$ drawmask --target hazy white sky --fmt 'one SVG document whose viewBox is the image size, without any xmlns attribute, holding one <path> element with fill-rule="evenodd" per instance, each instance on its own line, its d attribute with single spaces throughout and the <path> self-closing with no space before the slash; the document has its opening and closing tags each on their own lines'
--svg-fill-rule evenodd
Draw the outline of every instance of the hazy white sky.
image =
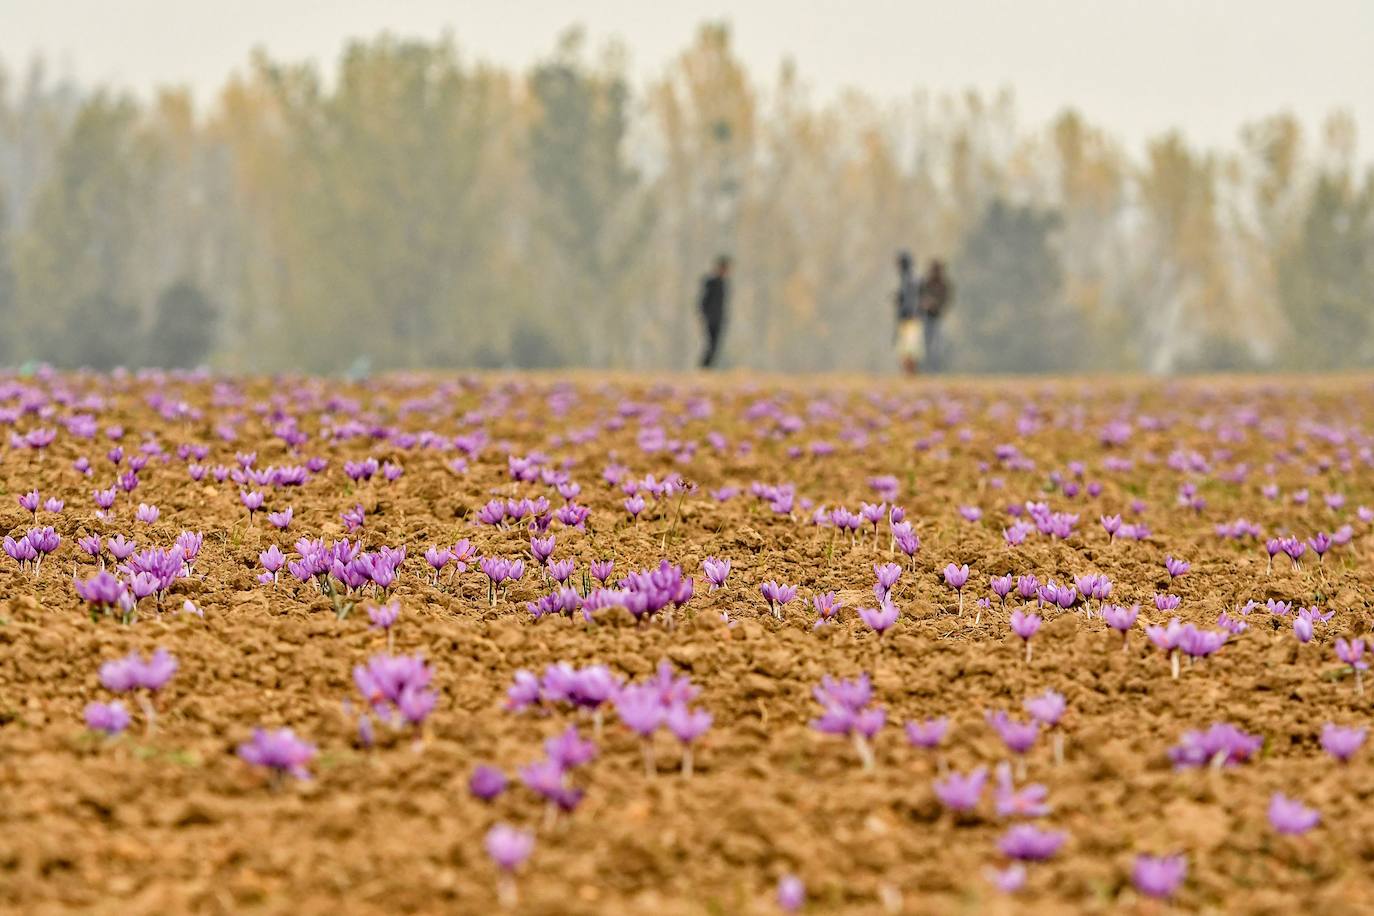
<svg viewBox="0 0 1374 916">
<path fill-rule="evenodd" d="M 803 76 L 822 99 L 849 84 L 892 99 L 919 86 L 937 90 L 1014 88 L 1023 117 L 1036 122 L 1072 104 L 1137 148 L 1146 136 L 1177 126 L 1198 144 L 1231 145 L 1241 122 L 1282 109 L 1292 110 L 1312 127 L 1332 108 L 1348 108 L 1366 133 L 1360 146 L 1367 157 L 1374 128 L 1374 0 L 792 0 L 743 0 L 730 4 L 701 0 L 368 0 L 0 0 L 0 58 L 12 69 L 39 52 L 78 79 L 113 81 L 143 93 L 156 84 L 189 84 L 203 101 L 259 45 L 278 58 L 332 63 L 346 39 L 389 30 L 403 35 L 432 37 L 450 29 L 464 54 L 521 67 L 551 50 L 559 33 L 571 23 L 584 23 L 594 43 L 613 36 L 624 40 L 636 78 L 658 73 L 704 20 L 726 19 L 733 24 L 736 45 L 757 78 L 771 80 L 784 56 L 795 59 Z"/>
</svg>

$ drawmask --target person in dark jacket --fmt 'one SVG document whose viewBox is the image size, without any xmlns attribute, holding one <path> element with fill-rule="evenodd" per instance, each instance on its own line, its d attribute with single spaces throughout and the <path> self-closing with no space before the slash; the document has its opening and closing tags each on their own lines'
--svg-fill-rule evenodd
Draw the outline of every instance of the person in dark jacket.
<svg viewBox="0 0 1374 916">
<path fill-rule="evenodd" d="M 901 367 L 906 374 L 915 375 L 923 354 L 923 341 L 919 310 L 920 282 L 914 271 L 914 259 L 908 251 L 901 251 L 897 257 L 898 287 L 894 297 L 896 308 L 896 344 Z"/>
<path fill-rule="evenodd" d="M 716 261 L 713 271 L 704 278 L 699 306 L 705 327 L 706 339 L 706 348 L 701 359 L 701 368 L 709 368 L 714 366 L 719 353 L 720 340 L 722 336 L 729 290 L 728 277 L 731 264 L 729 257 L 719 256 Z"/>
<path fill-rule="evenodd" d="M 929 371 L 939 371 L 944 365 L 943 343 L 939 331 L 940 322 L 953 297 L 953 288 L 947 279 L 942 261 L 932 260 L 925 276 L 920 282 L 919 308 L 923 324 L 925 357 Z"/>
</svg>

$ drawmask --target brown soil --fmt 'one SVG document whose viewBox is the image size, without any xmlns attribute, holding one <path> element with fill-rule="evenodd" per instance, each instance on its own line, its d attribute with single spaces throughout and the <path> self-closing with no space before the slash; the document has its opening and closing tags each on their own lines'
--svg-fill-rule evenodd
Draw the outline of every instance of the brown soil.
<svg viewBox="0 0 1374 916">
<path fill-rule="evenodd" d="M 150 464 L 133 499 L 163 509 L 150 533 L 122 495 L 115 521 L 95 521 L 90 490 L 110 484 L 109 441 L 61 434 L 45 454 L 0 452 L 0 533 L 31 525 L 14 496 L 35 487 L 68 503 L 53 523 L 65 540 L 36 583 L 0 555 L 0 908 L 12 912 L 493 912 L 497 880 L 481 841 L 496 820 L 540 828 L 535 853 L 518 878 L 522 913 L 769 913 L 778 877 L 795 872 L 808 885 L 808 912 L 1162 912 L 1131 889 L 1130 866 L 1137 853 L 1187 853 L 1190 872 L 1173 905 L 1183 911 L 1351 913 L 1374 909 L 1374 748 L 1339 766 L 1317 744 L 1323 723 L 1368 724 L 1372 693 L 1358 697 L 1331 649 L 1336 636 L 1367 631 L 1373 562 L 1355 506 L 1374 501 L 1367 447 L 1371 412 L 1367 379 L 1322 382 L 881 384 L 741 378 L 651 381 L 572 378 L 397 379 L 369 386 L 247 381 L 242 407 L 212 407 L 211 384 L 55 377 L 34 387 L 103 392 L 111 401 L 99 422 L 127 427 L 126 451 L 154 434 L 169 451 L 189 440 L 213 445 L 210 465 L 256 449 L 259 467 L 293 461 L 254 406 L 301 389 L 358 397 L 372 420 L 454 436 L 480 407 L 493 443 L 461 476 L 445 468 L 452 453 L 400 448 L 368 437 L 322 442 L 317 412 L 279 401 L 312 437 L 301 453 L 328 457 L 329 470 L 300 489 L 269 491 L 269 509 L 293 505 L 297 518 L 285 536 L 246 518 L 233 483 L 190 485 L 181 460 Z M 502 442 L 517 456 L 539 449 L 568 466 L 593 511 L 586 533 L 553 526 L 559 558 L 615 558 L 618 574 L 670 559 L 697 577 L 697 594 L 670 629 L 611 613 L 594 627 L 560 618 L 533 622 L 523 605 L 544 592 L 531 573 L 493 608 L 475 569 L 455 589 L 430 586 L 423 548 L 469 536 L 486 556 L 526 554 L 528 533 L 480 527 L 471 516 L 493 493 L 558 496 L 543 485 L 511 485 Z M 587 799 L 549 831 L 539 801 L 517 783 L 490 807 L 469 797 L 466 780 L 477 763 L 496 763 L 511 776 L 575 716 L 503 710 L 513 672 L 568 660 L 642 677 L 664 657 L 695 680 L 714 719 L 689 781 L 677 775 L 672 740 L 661 736 L 657 778 L 645 777 L 637 744 L 610 716 L 598 758 L 579 775 Z M 418 749 L 405 740 L 360 750 L 341 704 L 358 700 L 350 670 L 386 643 L 360 611 L 339 622 L 325 598 L 285 577 L 277 588 L 256 584 L 258 551 L 305 536 L 343 537 L 340 512 L 361 501 L 368 545 L 407 545 L 396 651 L 424 653 L 441 697 Z M 902 721 L 950 715 L 947 763 L 962 770 L 1001 759 L 1002 747 L 981 716 L 1051 687 L 1068 697 L 1066 762 L 1056 767 L 1045 740 L 1030 755 L 1030 777 L 1050 787 L 1050 825 L 1072 837 L 1053 861 L 1032 865 L 1027 890 L 1007 898 L 983 877 L 1004 827 L 985 798 L 978 818 L 952 822 L 932 795 L 933 759 L 905 744 Z M 749 497 L 749 482 L 795 482 L 798 497 L 857 510 L 876 474 L 894 474 L 924 546 L 896 589 L 902 616 L 880 645 L 853 614 L 856 603 L 871 603 L 872 563 L 887 559 L 887 536 L 853 545 Z M 89 619 L 70 580 L 94 571 L 74 543 L 85 532 L 132 532 L 142 544 L 168 545 L 183 528 L 205 533 L 204 553 L 168 607 L 192 598 L 205 615 L 144 613 L 132 626 Z M 1093 570 L 1111 577 L 1116 601 L 1145 604 L 1128 652 L 1101 621 L 1066 612 L 1045 622 L 1029 667 L 999 608 L 972 622 L 990 574 L 1033 572 L 1062 581 Z M 1311 644 L 1299 646 L 1289 624 L 1257 609 L 1246 632 L 1176 681 L 1139 626 L 1168 617 L 1153 610 L 1166 553 L 1192 560 L 1193 571 L 1173 584 L 1183 619 L 1211 627 L 1220 611 L 1272 596 L 1336 610 Z M 101 661 L 163 645 L 181 665 L 160 699 L 159 730 L 104 741 L 84 730 L 84 704 L 111 698 L 96 676 Z M 876 740 L 878 769 L 862 772 L 847 741 L 813 732 L 811 687 L 825 674 L 850 676 L 870 670 L 889 723 Z M 1239 517 L 1304 536 L 1352 523 L 1357 539 L 1295 572 L 1285 560 L 1268 575 L 1261 545 L 1218 540 L 1212 525 Z M 273 788 L 234 754 L 256 725 L 289 726 L 320 747 L 311 779 Z M 1259 758 L 1223 771 L 1173 771 L 1166 753 L 1184 731 L 1226 720 L 1266 738 Z M 600 472 L 613 457 L 637 475 L 680 472 L 701 490 L 631 526 Z M 583 445 L 562 436 L 613 417 L 624 400 L 660 410 L 667 437 L 701 442 L 690 463 L 636 447 L 641 415 Z M 1034 534 L 1015 551 L 1002 544 L 1005 504 L 1034 498 L 1082 515 L 1077 535 L 1062 543 Z M 1280 790 L 1320 810 L 1323 823 L 1305 838 L 1278 837 L 1265 819 L 1270 793 Z M 1143 498 L 1151 539 L 1109 546 L 1096 518 Z M 1109 451 L 1097 439 L 1108 419 L 1144 413 L 1176 422 Z M 1047 475 L 1078 459 L 1105 488 L 1098 499 L 1045 492 Z M 352 486 L 341 463 L 371 455 L 403 464 L 403 478 Z M 775 622 L 757 592 L 765 578 L 800 585 L 802 598 Z M 203 408 L 202 420 L 162 420 L 144 400 L 156 388 Z M 834 589 L 848 599 L 838 625 L 812 631 L 811 594 Z M 950 561 L 973 567 L 962 619 L 938 572 Z M 790 437 L 747 412 L 764 398 L 807 423 Z M 699 563 L 712 553 L 735 561 L 727 588 L 708 596 Z M 1164 461 L 1178 447 L 1212 458 L 1212 475 L 1183 475 Z M 1038 465 L 1032 473 L 996 469 L 993 448 L 1012 441 Z M 1175 503 L 1179 484 L 1192 478 L 1208 501 L 1200 514 Z M 824 439 L 838 446 L 832 456 L 789 459 L 786 448 Z M 721 457 L 703 440 L 713 428 L 753 450 Z M 244 415 L 238 443 L 220 443 L 213 428 L 231 412 Z M 1020 439 L 1015 422 L 1027 403 L 1040 409 L 1040 430 Z M 1245 484 L 1223 483 L 1218 472 L 1243 461 L 1252 469 Z M 1106 454 L 1135 458 L 1134 471 L 1103 473 Z M 705 493 L 729 482 L 744 492 L 721 506 Z M 690 420 L 685 406 L 704 397 L 713 416 Z M 1328 442 L 1314 423 L 1342 427 L 1345 445 Z M 1321 497 L 1338 489 L 1349 502 L 1333 514 Z M 970 525 L 955 510 L 979 504 L 985 519 Z M 12 429 L 58 424 L 26 413 Z M 90 456 L 94 479 L 71 469 L 78 455 Z M 1285 497 L 1271 503 L 1258 490 L 1272 479 Z M 1287 501 L 1302 486 L 1312 493 L 1306 508 Z M 864 430 L 865 448 L 845 441 L 844 430 Z"/>
</svg>

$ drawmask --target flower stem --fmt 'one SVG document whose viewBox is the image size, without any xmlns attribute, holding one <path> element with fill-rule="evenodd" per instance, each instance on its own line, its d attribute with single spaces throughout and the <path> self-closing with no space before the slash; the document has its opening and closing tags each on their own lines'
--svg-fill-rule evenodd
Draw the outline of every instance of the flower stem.
<svg viewBox="0 0 1374 916">
<path fill-rule="evenodd" d="M 876 761 L 873 752 L 866 739 L 857 730 L 853 735 L 854 744 L 861 761 L 864 771 L 870 772 L 875 769 Z"/>
<path fill-rule="evenodd" d="M 518 899 L 517 889 L 513 876 L 508 873 L 503 872 L 498 881 L 497 894 L 500 905 L 506 909 L 512 909 L 517 905 Z"/>
<path fill-rule="evenodd" d="M 646 778 L 653 779 L 656 774 L 656 768 L 652 744 L 650 738 L 646 738 L 641 745 Z"/>
<path fill-rule="evenodd" d="M 142 709 L 145 715 L 145 735 L 149 737 L 153 736 L 156 732 L 156 711 L 149 698 L 140 696 L 139 701 Z"/>
</svg>

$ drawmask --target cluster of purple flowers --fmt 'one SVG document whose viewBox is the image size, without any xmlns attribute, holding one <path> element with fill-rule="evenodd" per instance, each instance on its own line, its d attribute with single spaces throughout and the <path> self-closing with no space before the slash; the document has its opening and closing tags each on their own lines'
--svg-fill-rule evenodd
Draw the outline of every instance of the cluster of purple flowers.
<svg viewBox="0 0 1374 916">
<path fill-rule="evenodd" d="M 683 747 L 681 770 L 685 776 L 691 776 L 693 764 L 692 746 L 712 725 L 710 712 L 691 706 L 701 691 L 685 676 L 675 675 L 671 664 L 665 660 L 659 664 L 655 677 L 645 682 L 628 684 L 618 690 L 612 701 L 620 721 L 641 739 L 647 776 L 652 776 L 656 770 L 653 753 L 652 738 L 660 728 L 667 728 Z"/>
<path fill-rule="evenodd" d="M 565 703 L 573 708 L 596 712 L 606 703 L 614 700 L 623 686 L 623 679 L 615 675 L 604 664 L 577 668 L 565 663 L 549 665 L 541 677 L 523 669 L 515 673 L 514 683 L 507 693 L 506 709 L 519 711 L 535 706 L 554 707 Z"/>
<path fill-rule="evenodd" d="M 873 695 L 871 682 L 867 674 L 861 674 L 858 678 L 847 680 L 825 676 L 820 684 L 813 688 L 813 697 L 822 707 L 822 715 L 811 722 L 813 728 L 823 733 L 851 737 L 864 769 L 872 769 L 876 762 L 870 743 L 887 721 L 884 707 L 872 705 Z"/>
<path fill-rule="evenodd" d="M 352 671 L 355 684 L 372 711 L 384 722 L 397 729 L 409 726 L 418 729 L 434 709 L 437 701 L 437 694 L 428 688 L 432 674 L 422 657 L 378 654 L 371 657 L 365 665 L 356 665 Z"/>
<path fill-rule="evenodd" d="M 1210 765 L 1218 767 L 1235 765 L 1246 761 L 1261 748 L 1264 739 L 1260 736 L 1249 734 L 1229 723 L 1216 723 L 1204 731 L 1190 730 L 1183 735 L 1178 745 L 1169 750 L 1169 758 L 1177 769 L 1199 767 Z"/>
<path fill-rule="evenodd" d="M 645 621 L 666 609 L 684 606 L 694 595 L 694 579 L 683 574 L 682 566 L 663 560 L 657 568 L 632 572 L 619 580 L 615 589 L 593 589 L 583 601 L 584 612 L 590 620 L 593 611 L 622 606 L 638 620 Z"/>
<path fill-rule="evenodd" d="M 7 535 L 3 540 L 3 549 L 7 555 L 18 563 L 21 571 L 27 569 L 35 578 L 39 574 L 44 557 L 56 551 L 62 540 L 52 526 L 32 528 L 18 539 Z"/>
<path fill-rule="evenodd" d="M 1176 679 L 1180 674 L 1179 663 L 1180 653 L 1194 659 L 1205 658 L 1219 651 L 1226 643 L 1232 634 L 1227 629 L 1215 630 L 1205 630 L 1197 628 L 1192 623 L 1182 624 L 1175 616 L 1165 625 L 1150 625 L 1146 627 L 1146 636 L 1156 647 L 1168 654 L 1171 662 L 1172 676 Z"/>
<path fill-rule="evenodd" d="M 302 740 L 289 728 L 270 730 L 255 728 L 249 741 L 240 744 L 237 750 L 238 756 L 251 765 L 267 769 L 273 773 L 275 779 L 288 775 L 304 780 L 311 778 L 307 766 L 317 753 L 316 747 Z"/>
<path fill-rule="evenodd" d="M 534 793 L 546 801 L 551 818 L 559 811 L 572 812 L 584 797 L 584 791 L 574 787 L 571 780 L 575 770 L 597 757 L 597 749 L 594 743 L 582 739 L 575 725 L 570 725 L 561 734 L 545 741 L 545 758 L 520 768 L 519 773 L 521 781 Z"/>
</svg>

